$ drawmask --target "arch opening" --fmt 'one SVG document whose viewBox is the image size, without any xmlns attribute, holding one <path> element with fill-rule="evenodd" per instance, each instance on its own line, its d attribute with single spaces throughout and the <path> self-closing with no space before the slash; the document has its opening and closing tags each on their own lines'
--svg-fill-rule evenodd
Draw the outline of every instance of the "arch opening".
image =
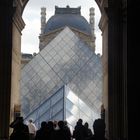
<svg viewBox="0 0 140 140">
<path fill-rule="evenodd" d="M 68 3 L 67 1 L 63 1 L 63 2 L 61 5 L 58 1 L 58 5 L 57 9 L 62 9 L 58 7 L 64 7 L 63 8 L 64 11 L 65 7 L 70 9 L 72 8 L 70 7 L 74 7 L 72 10 L 77 7 L 81 6 L 81 12 L 79 16 L 80 18 L 85 16 L 85 19 L 88 24 L 89 28 L 91 28 L 92 21 L 91 20 L 91 14 L 89 10 L 90 8 L 95 6 L 95 20 L 93 24 L 95 24 L 94 34 L 96 37 L 94 38 L 96 49 L 90 50 L 93 51 L 94 59 L 97 57 L 97 59 L 99 66 L 96 67 L 100 67 L 99 70 L 100 71 L 99 74 L 101 78 L 102 76 L 102 66 L 100 65 L 102 60 L 101 61 L 102 49 L 102 41 L 101 32 L 98 26 L 100 17 L 101 16 L 100 13 L 99 8 L 98 8 L 96 3 L 93 1 L 87 5 L 87 2 L 86 5 L 88 6 L 85 6 L 85 1 L 84 1 L 79 5 L 78 1 L 77 3 L 73 2 Z M 44 38 L 45 38 L 46 34 L 42 35 L 41 36 L 40 26 L 41 28 L 40 19 L 40 12 L 39 2 L 35 3 L 32 7 L 32 1 L 28 1 L 30 2 L 29 5 L 27 5 L 25 10 L 23 14 L 23 19 L 25 19 L 25 21 L 27 28 L 24 28 L 28 30 L 24 32 L 23 33 L 23 38 L 24 40 L 24 33 L 25 35 L 26 39 L 25 40 L 26 44 L 29 40 L 29 39 L 35 30 L 37 30 L 36 38 L 37 39 L 33 39 L 33 43 L 36 44 L 37 48 L 35 51 L 36 54 L 35 56 L 32 57 L 37 57 L 36 55 L 38 55 L 39 56 L 43 50 L 39 50 L 39 46 L 38 48 L 40 42 L 42 43 L 44 40 L 46 41 L 49 37 L 45 40 Z M 87 42 L 88 38 L 89 40 L 89 35 L 83 31 L 80 30 L 76 27 L 74 27 L 74 31 L 68 24 L 70 23 L 69 21 L 66 25 L 72 29 L 72 33 L 73 31 L 77 37 L 78 34 L 78 38 L 79 36 L 80 40 L 85 41 L 86 39 L 86 43 L 91 47 L 92 45 Z M 55 0 L 56 3 L 51 5 L 47 7 L 47 9 L 46 13 L 43 14 L 46 15 L 47 20 L 51 20 L 50 19 L 52 15 L 53 17 L 54 9 L 57 4 L 57 3 Z M 98 101 L 96 101 L 98 105 L 97 106 L 99 107 L 94 106 L 94 108 L 98 108 L 98 117 L 100 117 L 100 109 L 102 102 L 101 96 L 100 96 Z M 94 86 L 96 87 L 97 91 L 99 89 L 94 85 L 96 85 L 94 81 L 98 80 L 102 83 L 103 81 L 101 80 L 102 78 L 99 80 L 99 78 L 94 78 L 87 83 L 92 85 L 90 86 Z M 75 17 L 76 20 L 72 21 L 71 25 L 73 26 L 73 25 L 77 24 L 76 22 L 77 18 L 77 14 Z M 33 53 L 33 51 L 29 50 L 31 49 L 25 50 L 22 47 L 22 51 L 24 50 L 26 53 L 29 52 Z M 49 44 L 54 39 L 54 35 L 53 33 L 53 38 L 51 38 L 51 41 L 46 43 L 45 46 Z M 33 13 L 34 16 L 33 16 L 31 21 L 28 20 L 31 19 L 30 15 L 27 13 Z M 23 46 L 32 48 L 33 45 L 29 44 L 28 46 L 27 44 Z M 72 85 L 77 86 L 79 85 L 74 85 L 71 81 L 70 84 L 69 84 L 74 91 L 74 89 L 72 86 Z M 96 74 L 98 73 L 94 74 L 96 70 L 94 71 L 91 70 L 91 74 L 94 75 L 98 75 Z M 60 23 L 60 21 L 57 21 L 59 20 L 55 18 L 54 20 Z M 78 24 L 81 24 L 81 18 L 78 22 Z M 62 82 L 64 77 L 62 77 L 58 76 L 57 78 L 62 78 Z M 80 95 L 81 98 L 84 99 L 84 96 Z M 34 8 L 36 9 L 38 8 L 39 10 L 33 10 Z M 91 61 L 91 65 L 93 65 L 92 63 L 95 61 Z M 102 84 L 101 83 L 100 88 L 102 89 Z M 58 30 L 58 33 L 55 33 L 55 34 L 61 33 Z M 71 21 L 73 19 L 67 18 Z M 38 39 L 38 34 L 40 39 L 39 41 Z M 82 76 L 82 72 L 80 73 L 79 71 L 79 75 L 81 74 Z M 47 4 L 46 3 L 45 1 L 43 5 Z M 60 14 L 60 19 L 62 20 L 61 16 Z M 46 21 L 46 25 L 48 26 L 48 24 Z M 36 26 L 36 25 L 38 25 L 38 30 Z M 63 84 L 67 84 L 65 81 Z M 92 105 L 93 101 L 90 101 Z M 55 35 L 56 39 L 58 37 Z M 26 23 L 29 22 L 29 25 Z M 70 5 L 68 6 L 66 7 L 66 5 Z M 52 26 L 52 22 L 50 25 Z M 57 28 L 56 30 L 53 32 L 56 32 Z M 61 31 L 63 32 L 63 28 Z M 97 76 L 93 76 L 91 77 L 95 77 Z M 28 35 L 25 34 L 26 32 Z M 26 56 L 28 55 L 26 54 L 25 54 Z M 27 67 L 26 64 L 25 67 Z M 83 75 L 82 78 L 84 78 Z M 73 77 L 72 77 L 73 79 L 75 78 Z M 53 13 L 52 11 L 53 8 Z M 86 64 L 88 61 L 85 63 Z M 24 70 L 24 65 L 23 68 Z M 83 84 L 85 83 L 80 83 Z M 99 101 L 100 99 L 100 103 Z"/>
</svg>

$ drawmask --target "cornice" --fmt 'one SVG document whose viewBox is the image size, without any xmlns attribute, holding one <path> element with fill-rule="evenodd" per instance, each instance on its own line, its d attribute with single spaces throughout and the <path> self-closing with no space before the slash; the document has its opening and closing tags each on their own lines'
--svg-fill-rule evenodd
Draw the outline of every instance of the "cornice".
<svg viewBox="0 0 140 140">
<path fill-rule="evenodd" d="M 19 9 L 21 16 L 23 12 L 26 5 L 29 0 L 14 0 L 14 5 Z"/>
<path fill-rule="evenodd" d="M 105 12 L 104 11 L 104 7 L 108 7 L 108 0 L 95 0 L 99 8 L 101 13 Z"/>
<path fill-rule="evenodd" d="M 22 13 L 24 8 L 22 7 L 25 7 L 25 2 L 26 4 L 28 0 L 14 0 L 13 5 L 14 9 L 15 7 L 15 12 L 13 18 L 13 22 L 16 26 L 20 33 L 21 33 L 21 32 L 25 26 L 25 24 L 22 18 Z"/>
<path fill-rule="evenodd" d="M 101 31 L 103 32 L 107 24 L 108 20 L 108 19 L 107 15 L 106 10 L 108 6 L 108 0 L 95 0 L 99 8 L 101 13 L 101 17 L 98 25 Z"/>
<path fill-rule="evenodd" d="M 46 34 L 40 34 L 39 39 L 46 37 L 44 36 L 49 36 L 51 34 L 55 34 L 53 33 L 59 32 L 65 28 L 66 26 L 59 28 L 49 32 Z M 69 26 L 70 29 L 74 31 L 78 32 L 90 37 L 91 35 L 77 29 Z"/>
<path fill-rule="evenodd" d="M 22 8 L 21 15 L 23 12 L 25 7 L 29 0 L 20 0 L 22 3 Z"/>
<path fill-rule="evenodd" d="M 21 16 L 22 15 L 17 14 L 19 13 L 17 11 L 14 15 L 13 20 L 13 22 L 16 26 L 20 33 L 22 33 L 20 32 L 24 29 L 25 25 L 25 24 Z"/>
<path fill-rule="evenodd" d="M 104 32 L 105 27 L 107 26 L 108 20 L 107 14 L 105 12 L 103 13 L 102 13 L 99 23 L 99 25 L 98 25 L 101 31 Z"/>
</svg>

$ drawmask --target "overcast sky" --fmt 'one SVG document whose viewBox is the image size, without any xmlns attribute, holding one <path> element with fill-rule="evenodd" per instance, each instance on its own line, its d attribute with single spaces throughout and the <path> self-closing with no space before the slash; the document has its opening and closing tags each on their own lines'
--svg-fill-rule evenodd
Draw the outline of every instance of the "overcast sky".
<svg viewBox="0 0 140 140">
<path fill-rule="evenodd" d="M 41 31 L 40 30 L 40 17 L 41 7 L 46 7 L 46 22 L 53 14 L 54 16 L 55 9 L 55 5 L 57 5 L 59 7 L 65 7 L 68 5 L 75 8 L 81 6 L 81 13 L 87 20 L 89 23 L 89 8 L 94 7 L 95 9 L 95 28 L 96 42 L 95 40 L 96 46 L 96 53 L 98 53 L 102 54 L 102 48 L 101 50 L 102 42 L 101 31 L 99 30 L 98 25 L 100 17 L 101 16 L 100 13 L 99 9 L 97 5 L 94 1 L 95 0 L 29 0 L 29 1 L 26 6 L 23 15 L 23 19 L 26 25 L 22 32 L 22 36 L 21 51 L 24 53 L 29 53 L 33 54 L 35 52 L 37 53 L 39 50 L 39 38 L 38 38 Z"/>
</svg>

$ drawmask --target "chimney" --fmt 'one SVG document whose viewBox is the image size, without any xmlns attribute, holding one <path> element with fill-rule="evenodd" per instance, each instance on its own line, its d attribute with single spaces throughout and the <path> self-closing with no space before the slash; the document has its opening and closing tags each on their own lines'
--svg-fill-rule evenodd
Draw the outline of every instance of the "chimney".
<svg viewBox="0 0 140 140">
<path fill-rule="evenodd" d="M 44 29 L 46 22 L 46 9 L 47 8 L 43 7 L 41 9 L 41 34 L 43 34 Z"/>
<path fill-rule="evenodd" d="M 92 6 L 90 9 L 90 15 L 89 15 L 90 17 L 89 21 L 90 19 L 90 24 L 92 37 L 92 45 L 94 48 L 95 50 L 95 38 L 96 40 L 95 33 L 95 16 L 94 18 L 95 14 L 94 10 L 95 12 L 95 10 Z"/>
</svg>

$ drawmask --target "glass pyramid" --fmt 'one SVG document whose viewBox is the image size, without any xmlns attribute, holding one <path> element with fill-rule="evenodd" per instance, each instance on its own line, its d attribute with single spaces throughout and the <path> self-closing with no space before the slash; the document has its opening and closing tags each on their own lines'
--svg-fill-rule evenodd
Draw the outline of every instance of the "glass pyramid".
<svg viewBox="0 0 140 140">
<path fill-rule="evenodd" d="M 76 123 L 79 118 L 82 118 L 84 122 L 88 122 L 89 124 L 89 126 L 92 130 L 92 125 L 95 119 L 100 117 L 99 116 L 98 114 L 97 114 L 78 97 L 69 87 L 64 85 L 59 89 L 51 96 L 48 98 L 33 111 L 24 118 L 25 122 L 29 120 L 31 117 L 34 121 L 34 122 L 39 129 L 42 121 L 47 121 L 51 120 L 56 121 L 63 120 L 67 120 L 68 123 L 71 128 L 75 128 L 74 127 Z M 86 114 L 85 112 L 84 110 L 86 110 Z"/>
<path fill-rule="evenodd" d="M 66 85 L 74 92 L 76 96 L 80 99 L 92 109 L 94 113 L 100 115 L 100 109 L 102 102 L 102 83 L 103 79 L 101 59 L 100 56 L 96 55 L 91 48 L 72 31 L 69 27 L 65 27 L 44 49 L 40 52 L 27 64 L 23 68 L 21 74 L 21 96 L 22 114 L 25 118 L 29 114 L 39 106 L 47 99 L 50 97 L 59 89 L 64 85 Z"/>
</svg>

